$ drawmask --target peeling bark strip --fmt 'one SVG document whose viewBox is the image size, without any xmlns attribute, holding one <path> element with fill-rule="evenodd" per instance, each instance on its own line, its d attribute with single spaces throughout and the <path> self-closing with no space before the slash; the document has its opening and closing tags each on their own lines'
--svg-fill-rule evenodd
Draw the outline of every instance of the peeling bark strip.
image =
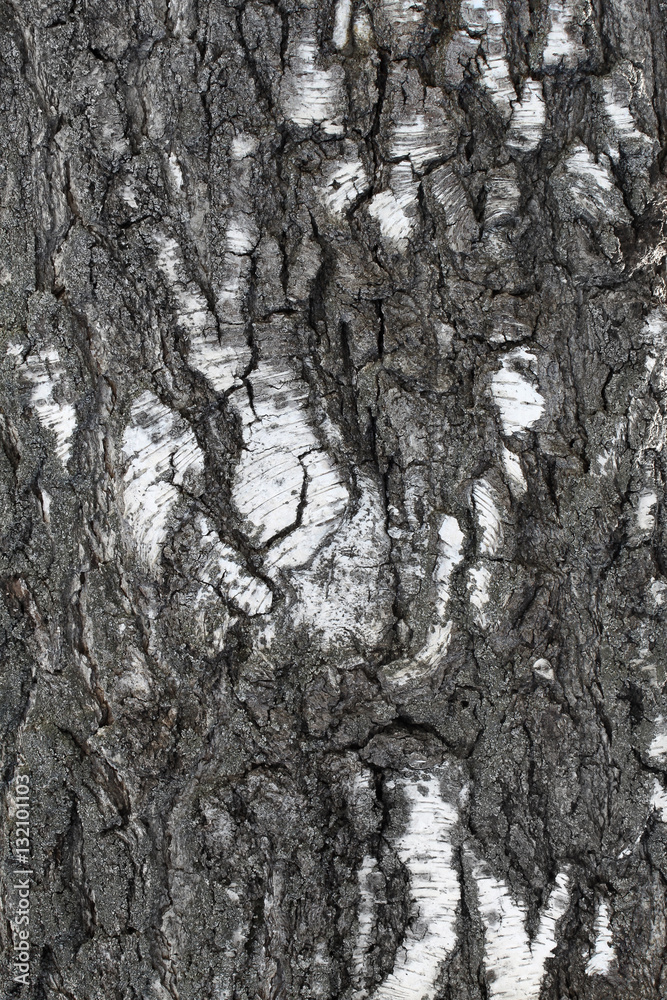
<svg viewBox="0 0 667 1000">
<path fill-rule="evenodd" d="M 197 473 L 203 471 L 203 456 L 190 429 L 183 427 L 173 412 L 163 405 L 149 392 L 145 392 L 135 401 L 131 411 L 131 421 L 123 436 L 123 450 L 130 460 L 125 475 L 125 512 L 137 538 L 140 551 L 149 561 L 155 563 L 159 558 L 161 546 L 167 535 L 167 525 L 170 509 L 179 498 L 179 487 L 183 485 L 185 475 L 189 472 Z"/>
<path fill-rule="evenodd" d="M 457 872 L 453 864 L 451 831 L 458 818 L 456 808 L 442 799 L 437 778 L 431 775 L 426 781 L 407 784 L 403 789 L 410 811 L 408 825 L 397 845 L 398 856 L 409 871 L 412 911 L 407 932 L 402 942 L 392 972 L 373 995 L 374 1000 L 407 1000 L 436 996 L 436 983 L 441 964 L 456 945 L 455 925 L 460 896 Z"/>
<path fill-rule="evenodd" d="M 76 415 L 74 407 L 71 403 L 56 402 L 54 397 L 63 374 L 58 351 L 54 348 L 47 348 L 35 353 L 30 353 L 19 366 L 18 371 L 32 387 L 30 402 L 44 428 L 53 432 L 56 440 L 56 454 L 63 464 L 66 464 L 71 453 L 71 439 L 76 426 Z M 17 358 L 23 353 L 19 344 L 10 344 L 7 351 L 8 355 Z"/>
<path fill-rule="evenodd" d="M 237 0 L 0 0 L 0 617 L 5 878 L 0 889 L 0 995 L 59 1000 L 660 1000 L 667 998 L 667 517 L 667 238 L 667 24 L 660 0 Z"/>
<path fill-rule="evenodd" d="M 599 900 L 594 927 L 595 931 L 595 943 L 593 951 L 585 969 L 589 975 L 605 975 L 610 972 L 615 958 L 614 948 L 610 926 L 610 918 L 609 907 L 605 900 Z"/>
<path fill-rule="evenodd" d="M 525 909 L 513 901 L 508 888 L 479 866 L 475 872 L 480 909 L 485 927 L 485 954 L 489 996 L 501 1000 L 535 1000 L 539 997 L 546 960 L 552 956 L 556 947 L 556 925 L 568 906 L 568 876 L 560 872 L 539 924 L 537 935 L 530 941 L 525 929 Z"/>
</svg>

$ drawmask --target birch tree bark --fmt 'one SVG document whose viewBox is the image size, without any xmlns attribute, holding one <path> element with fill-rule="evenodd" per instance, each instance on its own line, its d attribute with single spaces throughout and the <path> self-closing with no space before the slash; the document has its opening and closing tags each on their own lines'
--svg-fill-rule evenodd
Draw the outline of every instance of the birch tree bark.
<svg viewBox="0 0 667 1000">
<path fill-rule="evenodd" d="M 119 1000 L 658 1000 L 667 996 L 667 699 L 665 695 L 667 344 L 665 267 L 666 7 L 660 0 L 186 0 L 0 0 L 0 320 L 3 870 L 1 937 L 3 996 Z"/>
</svg>

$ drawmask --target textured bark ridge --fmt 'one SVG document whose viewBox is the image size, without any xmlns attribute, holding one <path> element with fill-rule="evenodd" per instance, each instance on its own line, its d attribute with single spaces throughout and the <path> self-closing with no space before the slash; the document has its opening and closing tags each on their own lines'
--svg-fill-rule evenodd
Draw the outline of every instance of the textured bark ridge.
<svg viewBox="0 0 667 1000">
<path fill-rule="evenodd" d="M 82 1000 L 656 1000 L 667 997 L 667 704 L 665 685 L 667 361 L 664 152 L 667 128 L 667 18 L 658 0 L 150 0 L 0 0 L 0 443 L 3 844 L 2 996 Z M 29 871 L 29 959 L 20 935 L 21 871 Z M 29 856 L 18 840 L 29 812 Z"/>
</svg>

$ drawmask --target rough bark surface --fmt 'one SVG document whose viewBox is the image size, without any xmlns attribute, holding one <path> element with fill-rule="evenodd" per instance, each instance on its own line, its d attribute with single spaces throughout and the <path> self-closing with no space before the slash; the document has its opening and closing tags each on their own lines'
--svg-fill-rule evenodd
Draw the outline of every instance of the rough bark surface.
<svg viewBox="0 0 667 1000">
<path fill-rule="evenodd" d="M 667 8 L 658 0 L 160 0 L 0 0 L 0 443 L 3 844 L 2 995 L 77 1000 L 495 1000 L 658 1000 L 667 996 L 667 704 L 665 685 L 667 352 L 664 147 L 667 140 Z M 30 970 L 17 981 L 17 831 L 22 775 L 30 781 Z"/>
</svg>

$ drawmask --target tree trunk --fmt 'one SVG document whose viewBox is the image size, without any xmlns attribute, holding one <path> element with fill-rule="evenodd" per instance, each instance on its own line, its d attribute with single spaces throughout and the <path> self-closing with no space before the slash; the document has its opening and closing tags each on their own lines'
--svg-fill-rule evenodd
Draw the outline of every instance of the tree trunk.
<svg viewBox="0 0 667 1000">
<path fill-rule="evenodd" d="M 598 1000 L 667 998 L 667 703 L 665 684 L 667 359 L 664 154 L 667 126 L 667 27 L 663 0 L 272 0 L 0 0 L 1 227 L 0 300 L 4 851 L 2 904 L 3 996 L 80 1000 Z"/>
</svg>

